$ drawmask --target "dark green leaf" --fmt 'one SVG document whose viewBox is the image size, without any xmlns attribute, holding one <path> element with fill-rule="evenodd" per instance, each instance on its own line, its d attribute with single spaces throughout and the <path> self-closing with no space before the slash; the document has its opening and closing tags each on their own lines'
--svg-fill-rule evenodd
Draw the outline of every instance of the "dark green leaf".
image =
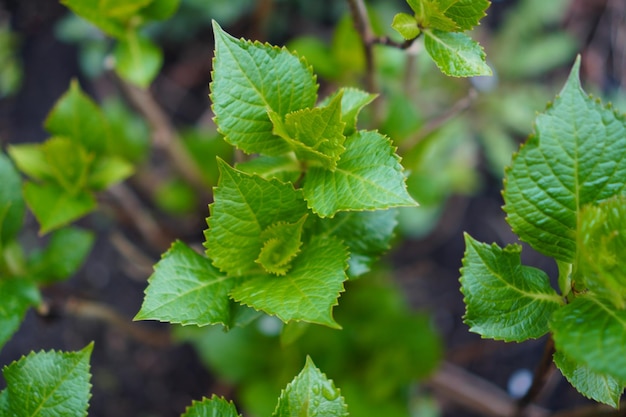
<svg viewBox="0 0 626 417">
<path fill-rule="evenodd" d="M 30 267 L 35 280 L 39 282 L 46 283 L 63 280 L 69 277 L 76 272 L 90 252 L 94 241 L 94 233 L 74 227 L 67 227 L 53 233 L 47 246 L 43 252 L 34 260 Z"/>
<path fill-rule="evenodd" d="M 32 306 L 37 305 L 41 302 L 40 294 L 34 283 L 29 280 L 21 278 L 13 278 L 5 279 L 3 276 L 0 280 L 0 351 L 13 334 L 19 327 L 27 310 Z"/>
<path fill-rule="evenodd" d="M 4 245 L 15 238 L 22 225 L 25 209 L 25 205 L 22 193 L 22 181 L 19 174 L 9 159 L 4 153 L 0 153 L 0 176 L 2 183 L 0 190 L 0 252 Z"/>
</svg>

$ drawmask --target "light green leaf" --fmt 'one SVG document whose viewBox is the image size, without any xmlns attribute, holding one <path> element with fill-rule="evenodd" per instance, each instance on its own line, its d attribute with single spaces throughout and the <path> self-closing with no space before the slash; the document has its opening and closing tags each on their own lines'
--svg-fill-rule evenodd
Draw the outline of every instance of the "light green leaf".
<svg viewBox="0 0 626 417">
<path fill-rule="evenodd" d="M 625 382 L 621 382 L 610 376 L 597 373 L 592 371 L 588 368 L 569 359 L 560 352 L 556 352 L 554 356 L 554 362 L 569 382 L 582 394 L 586 397 L 605 404 L 618 408 L 620 398 L 624 390 Z"/>
<path fill-rule="evenodd" d="M 32 352 L 27 356 L 5 367 L 3 371 L 7 386 L 6 400 L 8 405 L 8 415 L 15 416 L 50 417 L 86 417 L 91 386 L 90 382 L 89 361 L 93 347 L 92 343 L 80 351 L 67 353 L 53 351 L 36 353 Z"/>
<path fill-rule="evenodd" d="M 30 182 L 25 182 L 23 189 L 24 197 L 29 207 L 41 225 L 40 233 L 44 234 L 67 224 L 85 215 L 95 209 L 96 205 L 96 201 L 92 194 L 86 191 L 81 191 L 73 195 L 54 184 L 38 184 Z"/>
<path fill-rule="evenodd" d="M 286 184 L 274 179 L 266 180 L 258 176 L 249 175 L 232 168 L 222 160 L 218 160 L 220 179 L 214 191 L 214 202 L 210 206 L 211 215 L 208 220 L 209 229 L 205 232 L 207 253 L 217 267 L 233 277 L 261 271 L 261 267 L 256 263 L 264 243 L 260 235 L 267 227 L 280 221 L 296 223 L 308 212 L 300 190 L 295 190 L 291 184 Z"/>
<path fill-rule="evenodd" d="M 309 356 L 307 356 L 306 364 L 300 373 L 293 379 L 281 393 L 276 409 L 271 417 L 291 417 L 295 416 L 312 417 L 340 417 L 348 415 L 347 406 L 339 390 L 334 385 L 333 381 L 328 379 L 315 365 Z"/>
<path fill-rule="evenodd" d="M 76 14 L 87 20 L 109 35 L 118 38 L 122 38 L 125 36 L 126 30 L 124 22 L 120 20 L 104 15 L 99 8 L 98 2 L 91 0 L 60 0 L 61 3 L 70 9 Z"/>
<path fill-rule="evenodd" d="M 40 294 L 37 288 L 32 281 L 21 278 L 12 278 L 6 279 L 3 277 L 0 281 L 0 352 L 5 344 L 19 327 L 27 310 L 32 306 L 37 305 L 41 302 Z"/>
<path fill-rule="evenodd" d="M 458 26 L 458 30 L 461 31 L 469 30 L 473 29 L 486 14 L 485 12 L 491 3 L 487 0 L 439 0 L 440 6 L 446 16 L 454 21 Z"/>
<path fill-rule="evenodd" d="M 341 94 L 341 120 L 345 122 L 344 135 L 349 136 L 356 132 L 357 126 L 357 119 L 360 112 L 365 106 L 373 101 L 378 96 L 375 94 L 371 94 L 356 88 L 349 88 L 340 88 L 337 92 L 323 100 L 321 105 L 326 105 L 334 99 L 337 95 Z"/>
<path fill-rule="evenodd" d="M 391 27 L 395 30 L 406 40 L 411 40 L 417 37 L 420 32 L 417 22 L 414 16 L 404 13 L 399 13 L 394 16 Z"/>
<path fill-rule="evenodd" d="M 255 174 L 265 179 L 276 179 L 285 182 L 295 183 L 301 175 L 302 168 L 293 154 L 290 154 L 276 157 L 268 156 L 259 156 L 248 161 L 236 164 L 236 169 L 249 174 Z"/>
<path fill-rule="evenodd" d="M 230 303 L 228 293 L 237 282 L 236 278 L 229 278 L 213 267 L 209 259 L 197 253 L 180 241 L 176 241 L 155 266 L 155 271 L 148 280 L 149 284 L 145 291 L 145 297 L 141 308 L 134 320 L 158 320 L 164 322 L 203 326 L 220 323 L 228 326 L 231 320 Z"/>
<path fill-rule="evenodd" d="M 332 218 L 324 218 L 319 221 L 318 233 L 336 237 L 347 246 L 350 254 L 348 274 L 352 277 L 357 277 L 369 271 L 371 267 L 380 256 L 389 249 L 394 230 L 397 223 L 397 214 L 395 210 L 381 210 L 377 211 L 355 212 L 341 212 Z"/>
<path fill-rule="evenodd" d="M 302 243 L 301 239 L 303 226 L 308 215 L 304 215 L 298 222 L 294 223 L 282 222 L 278 222 L 267 227 L 261 234 L 261 239 L 264 243 L 258 258 L 256 262 L 260 264 L 268 273 L 279 275 L 283 275 L 289 270 L 291 260 L 299 253 Z"/>
<path fill-rule="evenodd" d="M 89 153 L 80 143 L 76 143 L 71 139 L 64 137 L 52 137 L 41 145 L 44 156 L 55 181 L 59 185 L 70 194 L 76 194 L 86 186 L 88 172 L 94 155 Z"/>
<path fill-rule="evenodd" d="M 461 290 L 465 297 L 466 311 L 464 322 L 470 326 L 470 330 L 484 337 L 508 341 L 521 341 L 531 338 L 538 338 L 549 331 L 548 323 L 552 314 L 564 303 L 550 284 L 547 275 L 541 270 L 521 265 L 520 254 L 522 248 L 518 245 L 508 245 L 503 249 L 494 244 L 490 246 L 476 241 L 469 235 L 465 234 L 466 249 L 461 270 Z"/>
<path fill-rule="evenodd" d="M 98 6 L 99 12 L 107 16 L 122 18 L 130 18 L 138 11 L 149 4 L 153 0 L 98 0 Z"/>
<path fill-rule="evenodd" d="M 609 301 L 589 295 L 578 296 L 574 301 L 559 309 L 553 316 L 550 324 L 557 351 L 561 351 L 566 357 L 596 373 L 611 376 L 620 381 L 626 381 L 626 355 L 624 355 L 624 346 L 626 346 L 626 310 L 616 310 Z"/>
<path fill-rule="evenodd" d="M 76 80 L 72 80 L 68 91 L 61 96 L 45 120 L 45 127 L 48 132 L 54 135 L 66 137 L 82 145 L 88 150 L 98 153 L 103 151 L 106 147 L 107 141 L 107 131 L 108 127 L 105 118 L 96 103 L 81 90 L 80 86 Z"/>
<path fill-rule="evenodd" d="M 341 108 L 342 94 L 338 93 L 327 106 L 319 108 L 304 109 L 288 113 L 283 120 L 278 114 L 272 111 L 267 112 L 273 124 L 273 133 L 283 138 L 300 159 L 305 160 L 332 170 L 336 167 L 336 163 L 344 149 L 343 144 L 345 140 L 343 133 L 345 125 L 341 120 Z"/>
<path fill-rule="evenodd" d="M 114 51 L 115 63 L 115 68 L 118 74 L 126 80 L 142 88 L 147 88 L 158 74 L 163 62 L 163 55 L 161 49 L 150 40 L 141 36 L 136 31 L 129 31 L 125 38 L 121 39 L 117 44 Z"/>
<path fill-rule="evenodd" d="M 76 272 L 83 263 L 90 252 L 94 241 L 94 235 L 92 232 L 75 227 L 67 227 L 53 233 L 44 251 L 31 261 L 30 270 L 35 280 L 42 283 L 49 283 L 66 279 Z"/>
<path fill-rule="evenodd" d="M 505 185 L 503 194 L 508 221 L 515 233 L 539 252 L 563 262 L 573 263 L 576 257 L 576 236 L 582 207 L 623 193 L 626 189 L 626 124 L 623 117 L 585 94 L 580 85 L 578 74 L 580 63 L 578 58 L 563 90 L 548 109 L 537 117 L 535 131 L 514 157 L 511 165 L 506 171 Z"/>
<path fill-rule="evenodd" d="M 22 179 L 10 160 L 5 154 L 0 152 L 0 176 L 2 184 L 0 188 L 0 253 L 2 247 L 7 243 L 15 238 L 22 226 L 25 209 L 25 205 L 22 193 Z"/>
<path fill-rule="evenodd" d="M 231 291 L 231 295 L 235 300 L 254 308 L 276 316 L 286 323 L 291 320 L 302 321 L 320 324 L 336 328 L 340 327 L 334 320 L 332 316 L 332 309 L 343 289 L 343 283 L 347 278 L 345 274 L 347 263 L 348 254 L 342 243 L 334 238 L 319 238 L 314 238 L 303 247 L 301 252 L 292 262 L 292 268 L 286 275 L 279 277 L 267 274 L 253 276 Z"/>
<path fill-rule="evenodd" d="M 50 180 L 54 180 L 54 175 L 47 161 L 43 148 L 43 144 L 21 144 L 19 145 L 10 145 L 8 148 L 8 153 L 13 160 L 18 169 L 27 175 L 34 179 L 43 181 Z"/>
<path fill-rule="evenodd" d="M 413 206 L 417 204 L 407 193 L 404 180 L 403 169 L 392 145 L 388 138 L 374 131 L 360 131 L 347 138 L 345 144 L 346 150 L 341 156 L 336 169 L 332 171 L 317 167 L 312 167 L 306 177 L 303 188 L 305 198 L 310 208 L 322 217 L 332 217 L 339 211 L 348 211 L 377 210 L 401 206 Z"/>
<path fill-rule="evenodd" d="M 465 77 L 485 75 L 492 75 L 492 71 L 485 61 L 485 54 L 482 48 L 479 44 L 463 33 L 451 32 L 445 32 L 435 29 L 431 30 L 424 30 L 425 39 L 424 44 L 427 51 L 442 72 L 447 75 L 457 77 Z"/>
<path fill-rule="evenodd" d="M 282 117 L 294 111 L 314 106 L 317 96 L 317 85 L 311 70 L 302 60 L 285 49 L 236 39 L 225 33 L 215 21 L 213 25 L 216 46 L 211 87 L 211 100 L 217 126 L 227 141 L 248 153 L 259 153 L 275 156 L 288 152 L 290 148 L 282 138 L 273 135 L 271 122 L 268 115 L 269 110 Z"/>
<path fill-rule="evenodd" d="M 240 417 L 233 403 L 228 401 L 223 398 L 213 395 L 211 399 L 205 398 L 201 401 L 193 401 L 192 405 L 186 409 L 186 412 L 180 417 Z"/>
<path fill-rule="evenodd" d="M 113 156 L 103 156 L 95 159 L 88 177 L 88 187 L 91 189 L 96 191 L 103 190 L 131 176 L 134 171 L 134 166 L 129 162 L 119 157 Z"/>
<path fill-rule="evenodd" d="M 577 235 L 577 248 L 578 254 L 576 280 L 579 278 L 587 288 L 612 301 L 617 308 L 624 309 L 626 305 L 626 270 L 623 263 L 626 258 L 626 196 L 620 196 L 603 201 L 597 206 L 584 206 L 580 212 L 579 221 L 579 227 L 580 231 Z"/>
<path fill-rule="evenodd" d="M 447 32 L 456 31 L 459 29 L 457 23 L 445 14 L 440 0 L 412 0 L 407 2 L 415 13 L 415 18 L 418 24 L 418 27 L 424 28 L 435 29 Z"/>
</svg>

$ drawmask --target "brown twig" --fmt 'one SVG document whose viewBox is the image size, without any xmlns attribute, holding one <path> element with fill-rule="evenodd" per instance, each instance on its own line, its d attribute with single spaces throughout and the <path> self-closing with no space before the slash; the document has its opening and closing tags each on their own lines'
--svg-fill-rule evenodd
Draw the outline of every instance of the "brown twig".
<svg viewBox="0 0 626 417">
<path fill-rule="evenodd" d="M 550 336 L 547 341 L 545 346 L 543 355 L 539 364 L 535 370 L 531 387 L 523 397 L 518 400 L 516 417 L 522 417 L 524 411 L 529 404 L 534 401 L 543 388 L 550 374 L 550 372 L 553 368 L 553 357 L 555 350 L 553 338 Z"/>
<path fill-rule="evenodd" d="M 375 37 L 370 22 L 366 6 L 363 0 L 348 0 L 348 2 L 352 17 L 355 27 L 361 38 L 366 62 L 366 87 L 369 92 L 374 93 L 378 92 L 378 89 L 375 77 L 375 66 L 373 48 Z"/>
<path fill-rule="evenodd" d="M 443 125 L 448 121 L 469 108 L 473 102 L 477 99 L 478 93 L 475 89 L 471 88 L 466 96 L 457 101 L 454 105 L 445 112 L 438 116 L 429 120 L 415 135 L 407 139 L 398 145 L 399 151 L 401 152 L 405 152 L 411 149 L 419 143 L 426 137 Z"/>
<path fill-rule="evenodd" d="M 153 142 L 156 148 L 164 150 L 171 160 L 173 165 L 183 178 L 191 184 L 194 188 L 204 191 L 206 187 L 203 181 L 199 170 L 195 162 L 183 147 L 168 116 L 152 96 L 149 91 L 137 87 L 121 79 L 118 79 L 122 90 L 132 104 L 145 118 L 151 126 L 153 134 Z"/>
</svg>

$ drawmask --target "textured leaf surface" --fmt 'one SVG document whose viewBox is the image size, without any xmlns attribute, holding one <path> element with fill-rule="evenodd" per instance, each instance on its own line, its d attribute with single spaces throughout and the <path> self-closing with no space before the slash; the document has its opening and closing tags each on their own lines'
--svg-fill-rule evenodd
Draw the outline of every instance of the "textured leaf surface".
<svg viewBox="0 0 626 417">
<path fill-rule="evenodd" d="M 18 328 L 27 310 L 32 306 L 40 303 L 40 294 L 36 286 L 29 280 L 17 278 L 11 279 L 0 279 L 0 350 Z"/>
<path fill-rule="evenodd" d="M 82 91 L 77 81 L 73 80 L 68 91 L 58 100 L 45 121 L 45 127 L 47 131 L 53 135 L 67 137 L 74 141 L 83 145 L 88 150 L 100 152 L 105 149 L 107 138 L 107 125 L 103 115 L 96 103 Z"/>
<path fill-rule="evenodd" d="M 264 243 L 257 261 L 267 272 L 279 275 L 283 275 L 289 270 L 290 262 L 299 252 L 302 243 L 301 239 L 303 226 L 307 216 L 305 215 L 296 223 L 279 222 L 269 226 L 261 234 L 261 238 Z"/>
<path fill-rule="evenodd" d="M 91 250 L 94 239 L 94 234 L 89 231 L 74 227 L 68 227 L 57 231 L 52 234 L 48 244 L 45 249 L 33 262 L 31 269 L 34 279 L 39 282 L 48 283 L 66 279 L 75 272 L 80 267 Z"/>
<path fill-rule="evenodd" d="M 458 30 L 463 31 L 473 29 L 486 14 L 485 12 L 491 3 L 487 0 L 439 0 L 440 6 L 446 16 L 454 21 L 458 26 Z"/>
<path fill-rule="evenodd" d="M 485 61 L 485 53 L 480 45 L 465 34 L 456 32 L 446 32 L 435 29 L 424 31 L 425 40 L 424 44 L 427 51 L 440 70 L 446 75 L 458 77 L 465 77 L 487 75 L 492 75 L 492 71 Z"/>
<path fill-rule="evenodd" d="M 6 391 L 9 416 L 56 417 L 82 417 L 86 416 L 91 387 L 90 383 L 89 360 L 93 347 L 92 343 L 80 351 L 66 353 L 53 351 L 47 352 L 31 353 L 27 356 L 5 367 L 3 371 L 7 386 Z"/>
<path fill-rule="evenodd" d="M 256 262 L 264 243 L 261 234 L 267 227 L 280 221 L 296 223 L 307 211 L 301 192 L 294 189 L 292 185 L 283 183 L 275 179 L 266 180 L 258 176 L 252 176 L 236 170 L 219 159 L 218 163 L 221 175 L 218 185 L 213 192 L 215 201 L 210 207 L 211 215 L 208 220 L 209 229 L 205 232 L 207 253 L 217 267 L 231 275 L 241 275 L 262 269 Z"/>
<path fill-rule="evenodd" d="M 420 27 L 435 29 L 443 31 L 454 31 L 458 30 L 458 26 L 456 22 L 449 17 L 445 15 L 444 11 L 441 7 L 441 1 L 437 0 L 411 0 L 407 2 L 415 12 L 415 16 Z"/>
<path fill-rule="evenodd" d="M 25 205 L 21 190 L 22 186 L 22 181 L 20 176 L 8 157 L 4 153 L 0 153 L 0 176 L 2 183 L 0 190 L 0 248 L 15 237 L 22 226 L 25 209 Z"/>
<path fill-rule="evenodd" d="M 623 310 L 626 305 L 626 269 L 623 262 L 626 258 L 626 195 L 618 198 L 612 198 L 601 203 L 597 206 L 584 206 L 580 214 L 577 252 L 578 250 L 577 277 L 581 278 L 586 287 L 612 301 L 615 306 Z"/>
<path fill-rule="evenodd" d="M 163 59 L 163 55 L 159 47 L 150 40 L 139 35 L 134 31 L 129 31 L 126 37 L 118 42 L 114 50 L 115 64 L 115 68 L 119 75 L 126 80 L 142 88 L 147 88 L 157 75 L 162 65 Z"/>
<path fill-rule="evenodd" d="M 201 401 L 194 401 L 192 404 L 181 417 L 237 417 L 241 416 L 237 412 L 236 408 L 233 403 L 228 401 L 223 398 L 213 395 L 210 399 L 206 398 Z"/>
<path fill-rule="evenodd" d="M 569 382 L 582 394 L 586 397 L 612 406 L 618 409 L 620 398 L 624 390 L 625 382 L 621 382 L 610 376 L 597 373 L 590 370 L 589 368 L 570 360 L 560 352 L 556 352 L 554 356 L 554 362 Z"/>
<path fill-rule="evenodd" d="M 551 106 L 536 118 L 535 134 L 530 137 L 514 158 L 511 167 L 506 170 L 504 196 L 507 219 L 515 233 L 539 252 L 564 262 L 573 263 L 575 258 L 577 226 L 582 206 L 625 193 L 626 185 L 626 124 L 623 118 L 586 95 L 582 89 L 578 77 L 581 60 L 577 60 L 564 88 Z"/>
<path fill-rule="evenodd" d="M 393 210 L 381 210 L 377 211 L 357 212 L 342 212 L 331 218 L 320 219 L 318 233 L 334 236 L 343 242 L 348 248 L 350 254 L 348 274 L 352 277 L 356 277 L 368 271 L 377 259 L 381 255 L 389 249 L 394 230 L 397 224 L 397 213 Z"/>
<path fill-rule="evenodd" d="M 283 391 L 280 396 L 278 404 L 272 416 L 275 417 L 291 417 L 295 416 L 306 417 L 340 417 L 348 415 L 347 408 L 339 389 L 335 387 L 333 381 L 328 379 L 315 365 L 309 356 L 307 358 L 305 367 Z"/>
<path fill-rule="evenodd" d="M 303 189 L 305 197 L 310 208 L 322 217 L 331 217 L 339 211 L 358 210 L 378 210 L 401 206 L 413 206 L 417 204 L 407 193 L 404 180 L 403 169 L 388 138 L 374 131 L 360 131 L 346 139 L 345 145 L 346 149 L 333 172 L 322 168 L 312 167 L 306 177 Z"/>
<path fill-rule="evenodd" d="M 371 94 L 359 89 L 347 87 L 349 88 L 340 88 L 337 92 L 323 100 L 321 104 L 325 105 L 333 100 L 336 96 L 341 95 L 341 120 L 345 123 L 344 134 L 345 136 L 349 136 L 356 132 L 357 128 L 357 121 L 359 114 L 363 108 L 374 100 L 378 96 L 375 94 Z"/>
<path fill-rule="evenodd" d="M 155 271 L 148 280 L 149 284 L 145 291 L 145 296 L 141 309 L 135 318 L 137 320 L 155 320 L 186 325 L 196 325 L 200 326 L 219 323 L 227 325 L 230 321 L 230 303 L 228 293 L 237 282 L 236 278 L 228 278 L 214 267 L 209 259 L 199 254 L 178 240 L 172 246 L 155 266 Z"/>
<path fill-rule="evenodd" d="M 550 325 L 553 335 L 557 351 L 561 351 L 564 355 L 579 364 L 587 367 L 595 373 L 609 375 L 620 381 L 626 381 L 626 355 L 624 355 L 624 346 L 626 346 L 626 310 L 616 310 L 609 301 L 587 295 L 578 297 L 571 303 L 561 308 L 553 315 Z"/>
<path fill-rule="evenodd" d="M 344 150 L 343 144 L 345 140 L 343 133 L 345 125 L 341 120 L 341 93 L 332 99 L 326 107 L 308 108 L 288 113 L 283 120 L 277 113 L 270 110 L 268 114 L 273 124 L 273 133 L 283 138 L 301 160 L 310 161 L 331 170 L 335 168 L 337 161 Z"/>
<path fill-rule="evenodd" d="M 391 25 L 393 29 L 397 31 L 405 40 L 410 40 L 416 38 L 420 31 L 416 20 L 414 16 L 404 13 L 397 13 L 394 17 Z"/>
<path fill-rule="evenodd" d="M 293 320 L 322 324 L 331 327 L 339 328 L 332 316 L 332 309 L 343 289 L 343 283 L 347 278 L 345 274 L 348 255 L 346 249 L 336 238 L 314 238 L 303 247 L 301 253 L 293 260 L 291 269 L 286 275 L 278 277 L 267 274 L 255 276 L 247 280 L 232 290 L 231 295 L 235 300 L 277 317 L 286 322 Z"/>
<path fill-rule="evenodd" d="M 228 142 L 249 153 L 259 153 L 276 156 L 289 151 L 289 146 L 280 138 L 272 134 L 273 127 L 268 115 L 268 109 L 282 117 L 294 111 L 314 106 L 317 96 L 317 85 L 310 69 L 303 61 L 285 49 L 235 39 L 225 32 L 214 21 L 213 26 L 216 45 L 211 90 L 211 98 L 217 126 Z"/>
<path fill-rule="evenodd" d="M 39 184 L 28 182 L 24 184 L 23 192 L 25 200 L 39 222 L 41 226 L 40 232 L 45 233 L 65 225 L 77 219 L 93 210 L 96 206 L 96 202 L 94 198 L 90 193 L 83 191 L 73 195 L 54 184 Z"/>
<path fill-rule="evenodd" d="M 274 178 L 284 182 L 288 182 L 295 183 L 301 175 L 301 166 L 295 157 L 292 154 L 278 157 L 266 156 L 260 156 L 248 161 L 236 164 L 236 169 L 251 174 L 255 174 L 266 179 L 270 179 Z"/>
<path fill-rule="evenodd" d="M 531 338 L 537 338 L 549 331 L 548 323 L 551 316 L 562 304 L 562 300 L 551 287 L 547 275 L 541 270 L 521 265 L 520 254 L 522 248 L 518 245 L 508 245 L 503 249 L 494 244 L 490 246 L 476 241 L 467 234 L 465 236 L 466 249 L 463 263 L 461 283 L 466 305 L 465 323 L 470 326 L 470 330 L 489 338 L 508 341 L 521 341 Z"/>
</svg>

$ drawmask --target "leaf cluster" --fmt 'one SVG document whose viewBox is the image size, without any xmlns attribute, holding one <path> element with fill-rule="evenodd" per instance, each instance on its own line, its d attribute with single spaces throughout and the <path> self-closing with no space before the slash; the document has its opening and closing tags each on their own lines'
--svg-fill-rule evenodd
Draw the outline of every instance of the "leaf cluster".
<svg viewBox="0 0 626 417">
<path fill-rule="evenodd" d="M 623 345 L 626 335 L 625 274 L 621 261 L 626 255 L 625 233 L 626 195 L 626 123 L 624 116 L 589 96 L 582 90 L 578 77 L 580 58 L 576 63 L 562 92 L 536 120 L 535 132 L 521 148 L 506 171 L 503 195 L 507 220 L 517 235 L 539 252 L 555 259 L 559 267 L 559 293 L 551 287 L 546 272 L 520 264 L 520 245 L 510 245 L 504 248 L 482 244 L 467 235 L 461 282 L 467 308 L 465 320 L 472 330 L 485 337 L 517 342 L 551 333 L 556 346 L 555 363 L 570 382 L 583 394 L 598 401 L 617 406 L 626 381 Z"/>
<path fill-rule="evenodd" d="M 341 89 L 316 106 L 318 86 L 309 66 L 300 58 L 283 48 L 233 38 L 214 23 L 216 45 L 211 95 L 216 124 L 227 142 L 255 157 L 234 167 L 218 159 L 219 177 L 205 232 L 206 258 L 180 242 L 175 243 L 156 266 L 138 319 L 154 319 L 176 323 L 202 325 L 221 323 L 230 328 L 236 321 L 236 303 L 246 305 L 288 321 L 303 321 L 339 327 L 332 317 L 332 310 L 348 276 L 355 277 L 367 271 L 374 260 L 388 248 L 395 224 L 394 213 L 388 208 L 417 205 L 406 191 L 402 167 L 389 139 L 375 131 L 357 130 L 357 118 L 361 109 L 373 99 L 372 95 L 356 89 Z"/>
</svg>

